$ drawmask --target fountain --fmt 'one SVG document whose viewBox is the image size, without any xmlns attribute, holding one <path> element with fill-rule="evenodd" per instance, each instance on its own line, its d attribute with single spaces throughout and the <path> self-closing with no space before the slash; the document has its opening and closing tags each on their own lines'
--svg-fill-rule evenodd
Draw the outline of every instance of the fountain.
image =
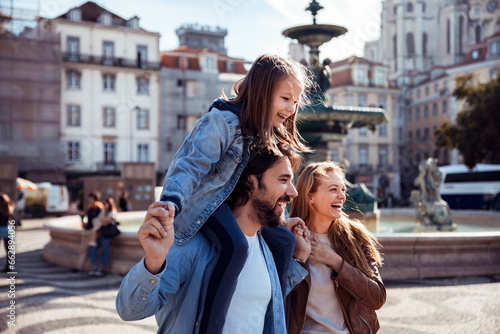
<svg viewBox="0 0 500 334">
<path fill-rule="evenodd" d="M 437 164 L 437 159 L 429 158 L 425 161 L 422 161 L 419 165 L 419 174 L 417 179 L 417 183 L 420 189 L 411 191 L 411 199 L 416 208 L 416 217 L 419 222 L 415 228 L 416 232 L 425 231 L 456 231 L 456 225 L 452 223 L 450 209 L 447 202 L 441 198 L 439 187 L 442 179 L 442 175 Z"/>
</svg>

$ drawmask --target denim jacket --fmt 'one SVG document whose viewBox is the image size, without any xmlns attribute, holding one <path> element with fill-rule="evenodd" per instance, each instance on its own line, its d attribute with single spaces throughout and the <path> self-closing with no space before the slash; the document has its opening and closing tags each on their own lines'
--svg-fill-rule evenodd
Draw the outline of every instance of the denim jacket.
<svg viewBox="0 0 500 334">
<path fill-rule="evenodd" d="M 202 233 L 198 233 L 184 246 L 173 245 L 168 253 L 164 270 L 158 274 L 154 275 L 148 272 L 144 265 L 144 259 L 132 268 L 122 281 L 116 300 L 116 306 L 118 313 L 123 320 L 139 320 L 154 315 L 159 327 L 157 333 L 173 333 L 177 334 L 192 333 L 198 333 L 204 305 L 207 287 L 217 259 L 216 250 Z M 259 231 L 259 239 L 270 276 L 272 291 L 271 299 L 266 314 L 263 334 L 285 334 L 286 330 L 283 301 L 279 280 L 272 255 Z M 287 285 L 287 294 L 309 273 L 299 264 L 292 259 Z"/>
<path fill-rule="evenodd" d="M 217 98 L 212 105 L 208 113 L 202 116 L 175 155 L 166 175 L 161 196 L 161 201 L 172 201 L 176 207 L 176 217 L 174 222 L 175 232 L 175 244 L 184 245 L 198 231 L 208 218 L 226 199 L 232 191 L 249 159 L 251 145 L 253 138 L 243 136 L 239 123 L 239 106 Z"/>
</svg>

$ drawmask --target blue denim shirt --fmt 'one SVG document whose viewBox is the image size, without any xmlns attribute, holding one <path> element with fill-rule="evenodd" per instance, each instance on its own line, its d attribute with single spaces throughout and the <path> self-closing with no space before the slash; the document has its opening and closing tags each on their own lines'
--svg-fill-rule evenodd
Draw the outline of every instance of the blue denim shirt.
<svg viewBox="0 0 500 334">
<path fill-rule="evenodd" d="M 185 244 L 198 231 L 208 218 L 226 199 L 234 188 L 249 158 L 251 145 L 253 137 L 243 137 L 239 122 L 239 106 L 217 99 L 212 105 L 209 112 L 201 117 L 172 160 L 165 178 L 161 197 L 162 201 L 172 201 L 177 208 L 174 224 L 175 230 L 175 243 L 179 245 Z"/>
<path fill-rule="evenodd" d="M 198 233 L 184 246 L 173 245 L 167 256 L 165 269 L 157 275 L 150 274 L 144 266 L 144 259 L 132 268 L 122 281 L 116 300 L 116 306 L 118 313 L 123 320 L 138 320 L 155 315 L 158 326 L 158 333 L 171 333 L 175 334 L 198 333 L 205 302 L 206 290 L 217 259 L 216 251 L 203 234 Z M 285 334 L 286 330 L 283 300 L 277 273 L 272 254 L 258 231 L 259 239 L 270 276 L 272 291 L 272 296 L 266 314 L 263 334 Z M 301 265 L 292 259 L 287 286 L 287 294 L 309 273 Z"/>
</svg>

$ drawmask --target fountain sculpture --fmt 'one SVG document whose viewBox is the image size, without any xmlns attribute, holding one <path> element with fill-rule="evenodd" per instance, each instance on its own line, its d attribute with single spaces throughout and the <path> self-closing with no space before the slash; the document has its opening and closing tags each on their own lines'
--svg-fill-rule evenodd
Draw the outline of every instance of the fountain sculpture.
<svg viewBox="0 0 500 334">
<path fill-rule="evenodd" d="M 437 165 L 437 159 L 429 158 L 426 161 L 422 161 L 419 165 L 419 174 L 417 178 L 417 184 L 420 189 L 411 191 L 411 199 L 416 208 L 416 217 L 420 223 L 416 226 L 415 231 L 452 231 L 456 230 L 456 225 L 452 223 L 450 209 L 447 203 L 441 197 L 439 188 L 442 176 Z"/>
</svg>

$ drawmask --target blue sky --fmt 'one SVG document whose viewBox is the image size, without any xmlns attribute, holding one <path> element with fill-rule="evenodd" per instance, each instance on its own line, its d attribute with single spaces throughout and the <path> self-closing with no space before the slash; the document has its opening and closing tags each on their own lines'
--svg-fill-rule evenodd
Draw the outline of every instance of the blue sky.
<svg viewBox="0 0 500 334">
<path fill-rule="evenodd" d="M 178 40 L 174 29 L 185 23 L 197 23 L 201 25 L 221 26 L 228 29 L 226 40 L 226 47 L 230 56 L 243 58 L 250 61 L 265 53 L 269 53 L 287 56 L 289 40 L 282 35 L 283 30 L 292 26 L 312 23 L 312 15 L 304 10 L 311 1 L 303 0 L 155 0 L 93 0 L 98 4 L 126 19 L 136 15 L 140 18 L 140 24 L 144 29 L 161 33 L 160 50 L 169 50 L 178 47 Z M 320 4 L 324 7 L 317 16 L 317 23 L 341 25 L 349 30 L 347 34 L 321 46 L 320 58 L 342 59 L 354 54 L 362 56 L 364 42 L 377 39 L 380 33 L 381 0 L 319 0 Z M 42 0 L 40 4 L 40 16 L 52 18 L 86 2 L 75 0 Z M 32 1 L 36 4 L 36 0 L 21 0 L 21 2 Z"/>
</svg>

